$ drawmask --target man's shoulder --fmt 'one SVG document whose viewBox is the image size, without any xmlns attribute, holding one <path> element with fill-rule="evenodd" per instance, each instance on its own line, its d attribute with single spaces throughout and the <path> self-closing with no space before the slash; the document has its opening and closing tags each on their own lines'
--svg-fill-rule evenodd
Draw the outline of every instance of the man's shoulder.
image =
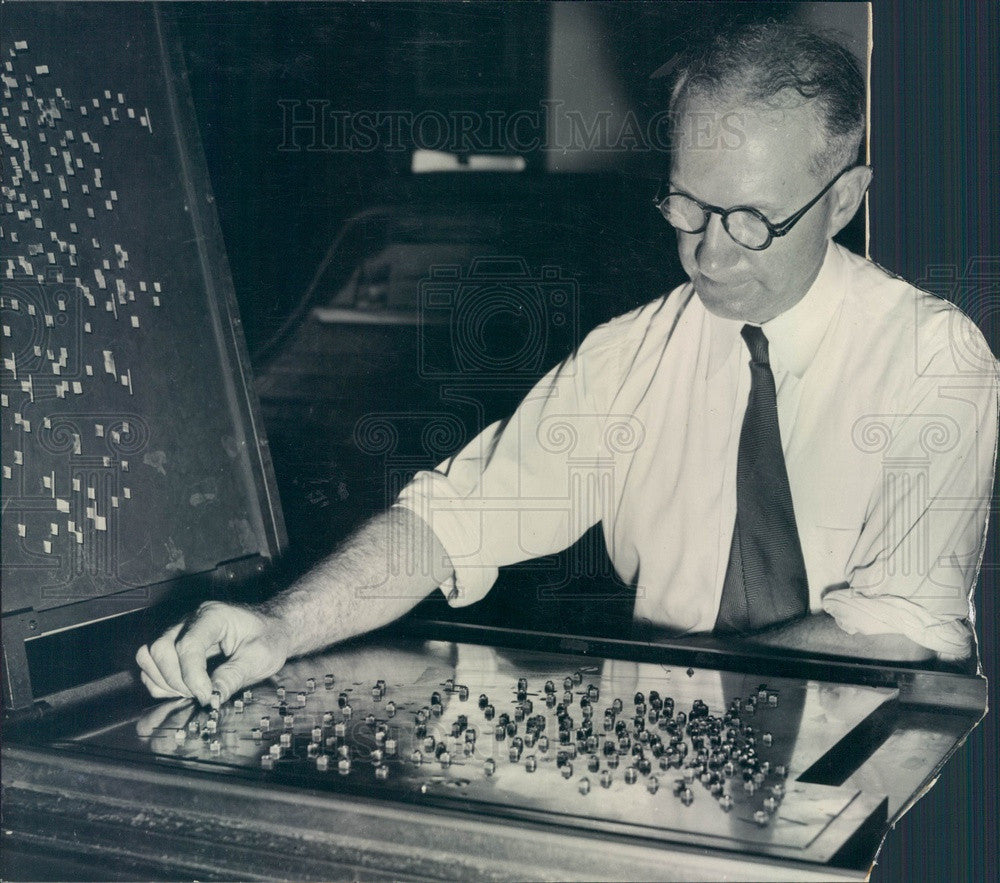
<svg viewBox="0 0 1000 883">
<path fill-rule="evenodd" d="M 604 322 L 593 329 L 584 342 L 596 346 L 627 346 L 630 342 L 635 344 L 668 338 L 676 327 L 678 320 L 692 301 L 697 302 L 697 298 L 692 297 L 693 291 L 690 282 L 685 282 L 671 290 L 629 311 Z"/>
<path fill-rule="evenodd" d="M 604 322 L 591 330 L 574 350 L 571 362 L 589 387 L 620 391 L 626 382 L 634 383 L 644 377 L 650 377 L 660 369 L 663 360 L 659 356 L 674 336 L 681 318 L 688 312 L 685 307 L 698 298 L 691 296 L 691 284 L 686 283 L 659 297 Z"/>
<path fill-rule="evenodd" d="M 912 352 L 917 373 L 928 371 L 945 371 L 950 374 L 984 373 L 995 376 L 998 364 L 981 331 L 974 321 L 954 303 L 939 295 L 925 290 L 871 260 L 839 248 L 844 264 L 846 314 L 851 325 L 885 352 L 898 348 Z"/>
</svg>

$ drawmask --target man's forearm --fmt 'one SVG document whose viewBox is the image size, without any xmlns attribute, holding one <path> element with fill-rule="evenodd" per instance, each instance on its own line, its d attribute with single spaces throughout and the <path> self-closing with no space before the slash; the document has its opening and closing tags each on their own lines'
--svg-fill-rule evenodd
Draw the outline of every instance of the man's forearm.
<svg viewBox="0 0 1000 883">
<path fill-rule="evenodd" d="M 409 611 L 450 575 L 451 569 L 446 552 L 428 525 L 408 509 L 394 508 L 374 517 L 360 528 L 335 551 L 279 595 L 262 605 L 261 611 L 272 618 L 285 637 L 289 656 L 302 655 L 388 624 Z"/>
<path fill-rule="evenodd" d="M 840 655 L 873 660 L 913 662 L 934 658 L 934 653 L 901 635 L 888 634 L 874 635 L 849 634 L 841 629 L 829 614 L 819 613 L 777 628 L 751 636 L 747 640 L 752 643 L 831 655 Z"/>
</svg>

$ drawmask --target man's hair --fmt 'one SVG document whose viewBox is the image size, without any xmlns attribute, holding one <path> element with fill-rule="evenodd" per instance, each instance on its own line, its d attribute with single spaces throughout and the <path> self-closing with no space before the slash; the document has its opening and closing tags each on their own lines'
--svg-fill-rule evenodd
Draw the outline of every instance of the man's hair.
<svg viewBox="0 0 1000 883">
<path fill-rule="evenodd" d="M 820 178 L 829 177 L 856 161 L 865 128 L 866 98 L 865 82 L 854 54 L 839 43 L 802 26 L 770 20 L 718 31 L 699 45 L 691 47 L 673 68 L 674 77 L 669 109 L 675 127 L 692 95 L 700 95 L 748 107 L 785 108 L 805 103 L 811 105 L 823 129 L 818 133 L 821 145 L 813 156 L 812 171 Z"/>
</svg>

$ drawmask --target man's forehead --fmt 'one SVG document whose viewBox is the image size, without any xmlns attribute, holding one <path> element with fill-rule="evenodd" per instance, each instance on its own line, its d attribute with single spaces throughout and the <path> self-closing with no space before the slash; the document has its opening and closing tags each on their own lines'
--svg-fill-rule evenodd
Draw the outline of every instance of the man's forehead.
<svg viewBox="0 0 1000 883">
<path fill-rule="evenodd" d="M 814 185 L 814 158 L 823 145 L 818 121 L 812 109 L 807 106 L 777 107 L 718 101 L 688 101 L 677 121 L 671 160 L 671 176 L 676 186 L 702 187 L 736 196 L 749 193 L 756 196 L 754 203 L 764 209 L 769 198 L 773 196 L 773 205 L 780 208 L 786 196 Z M 702 192 L 693 194 L 709 201 L 721 197 Z"/>
</svg>

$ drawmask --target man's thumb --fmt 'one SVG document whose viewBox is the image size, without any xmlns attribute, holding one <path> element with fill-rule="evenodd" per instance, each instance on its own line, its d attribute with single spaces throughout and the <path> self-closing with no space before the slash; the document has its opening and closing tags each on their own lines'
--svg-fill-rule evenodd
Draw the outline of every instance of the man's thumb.
<svg viewBox="0 0 1000 883">
<path fill-rule="evenodd" d="M 238 659 L 233 658 L 219 665 L 213 672 L 211 676 L 213 690 L 220 693 L 220 702 L 225 703 L 240 688 L 247 684 L 251 678 L 250 674 Z"/>
</svg>

